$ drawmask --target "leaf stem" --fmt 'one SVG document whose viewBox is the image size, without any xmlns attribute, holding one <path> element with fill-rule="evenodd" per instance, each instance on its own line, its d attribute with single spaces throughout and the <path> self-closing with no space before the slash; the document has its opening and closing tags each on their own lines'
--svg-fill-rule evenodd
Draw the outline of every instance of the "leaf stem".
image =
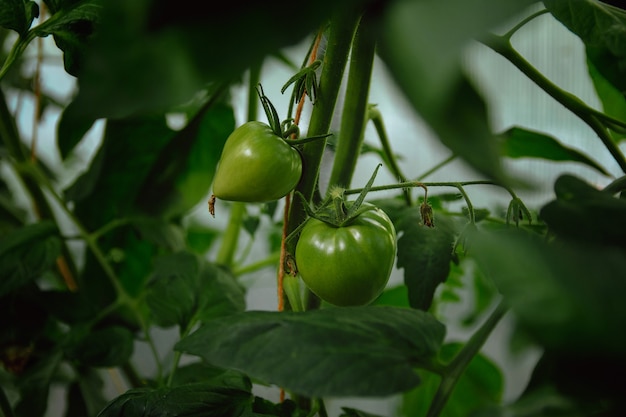
<svg viewBox="0 0 626 417">
<path fill-rule="evenodd" d="M 502 36 L 507 39 L 509 39 L 520 29 L 528 23 L 541 15 L 549 13 L 550 12 L 546 9 L 542 9 L 532 14 L 521 21 L 512 28 L 506 33 Z"/>
<path fill-rule="evenodd" d="M 472 336 L 469 340 L 455 357 L 446 367 L 438 389 L 432 401 L 426 417 L 436 417 L 440 415 L 457 382 L 471 361 L 480 350 L 487 339 L 500 320 L 508 310 L 502 300 L 483 324 Z"/>
<path fill-rule="evenodd" d="M 604 145 L 623 171 L 626 172 L 626 158 L 620 149 L 608 133 L 605 126 L 598 119 L 598 112 L 585 104 L 581 99 L 557 86 L 546 77 L 533 66 L 520 54 L 514 49 L 507 37 L 500 36 L 493 34 L 488 34 L 480 39 L 483 44 L 502 56 L 508 60 L 539 87 L 586 123 L 599 137 Z"/>
<path fill-rule="evenodd" d="M 368 109 L 368 116 L 375 128 L 382 146 L 384 154 L 386 158 L 386 162 L 394 176 L 400 181 L 404 182 L 408 178 L 402 173 L 392 149 L 390 143 L 382 115 L 379 110 L 372 105 L 370 105 Z M 410 206 L 412 203 L 410 189 L 404 188 L 403 192 L 406 203 Z"/>
<path fill-rule="evenodd" d="M 417 180 L 420 181 L 427 177 L 431 175 L 435 172 L 443 167 L 457 158 L 457 154 L 452 154 L 447 158 L 429 169 L 417 177 Z"/>
<path fill-rule="evenodd" d="M 232 272 L 234 276 L 238 277 L 247 274 L 254 272 L 267 267 L 276 265 L 280 258 L 280 250 L 272 253 L 267 257 L 263 259 L 249 264 L 244 266 L 234 268 Z"/>
</svg>

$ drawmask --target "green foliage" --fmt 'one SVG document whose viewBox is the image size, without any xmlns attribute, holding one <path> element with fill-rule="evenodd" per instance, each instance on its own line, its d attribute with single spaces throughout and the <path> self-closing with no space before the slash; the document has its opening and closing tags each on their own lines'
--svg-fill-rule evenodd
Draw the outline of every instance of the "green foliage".
<svg viewBox="0 0 626 417">
<path fill-rule="evenodd" d="M 437 352 L 444 336 L 444 326 L 427 313 L 413 310 L 379 306 L 375 308 L 360 307 L 330 308 L 302 313 L 248 312 L 212 321 L 178 343 L 176 349 L 202 357 L 216 366 L 238 369 L 256 378 L 308 396 L 382 396 L 400 392 L 417 385 L 420 381 L 413 368 L 417 362 L 430 360 Z"/>
<path fill-rule="evenodd" d="M 40 417 L 52 413 L 51 388 L 63 392 L 65 416 L 222 416 L 329 417 L 325 398 L 342 401 L 344 397 L 400 398 L 400 416 L 624 416 L 623 387 L 614 378 L 626 372 L 626 309 L 622 300 L 626 290 L 626 158 L 621 147 L 626 133 L 626 10 L 596 0 L 514 0 L 368 1 L 240 2 L 225 3 L 205 14 L 194 2 L 102 0 L 0 0 L 0 223 L 0 415 Z M 320 214 L 326 188 L 342 195 L 359 194 L 356 204 L 336 210 L 336 227 L 374 204 L 387 214 L 398 232 L 395 270 L 400 277 L 367 307 L 335 307 L 320 301 L 299 276 L 295 250 L 308 215 Z M 224 143 L 240 122 L 257 120 L 258 85 L 271 75 L 266 64 L 285 66 L 291 73 L 280 81 L 289 109 L 271 112 L 274 130 L 308 124 L 310 142 L 293 144 L 303 162 L 303 175 L 290 199 L 214 207 L 211 192 Z M 493 106 L 466 69 L 464 52 L 473 42 L 486 46 L 588 126 L 613 161 L 602 161 L 575 146 L 566 132 L 555 135 L 515 122 L 496 133 Z M 589 78 L 601 103 L 601 110 L 559 87 L 515 49 L 512 37 L 540 14 L 566 27 L 583 44 Z M 378 82 L 372 65 L 385 65 L 410 108 L 452 155 L 413 179 L 402 171 L 429 147 L 416 132 L 404 131 L 401 139 L 418 140 L 413 149 L 400 153 L 384 128 L 382 107 L 369 102 L 367 85 Z M 503 400 L 507 363 L 494 363 L 482 347 L 505 313 L 514 321 L 517 333 L 542 354 L 528 374 L 530 380 L 515 399 Z M 513 175 L 507 165 L 513 159 L 548 165 L 558 174 L 547 202 L 527 207 L 526 195 L 534 196 L 523 171 Z M 372 178 L 364 189 L 338 190 L 366 157 L 384 165 L 399 182 L 379 185 Z M 278 311 L 251 310 L 252 286 L 264 286 L 261 269 L 279 276 Z M 48 59 L 59 58 L 77 88 L 65 99 L 48 90 Z M 84 139 L 103 125 L 96 149 L 79 172 L 71 171 L 83 156 Z M 377 413 L 340 405 L 339 417 L 376 417 Z M 249 90 L 248 114 L 240 121 L 239 87 Z M 484 185 L 500 192 L 491 203 L 473 192 Z M 250 166 L 233 165 L 227 179 L 243 178 Z M 48 117 L 57 117 L 53 137 L 32 134 L 50 126 Z M 370 117 L 381 143 L 363 137 Z M 38 38 L 51 38 L 58 49 L 40 51 Z M 457 325 L 473 334 L 460 341 L 449 330 Z M 564 167 L 581 168 L 601 179 L 570 173 Z M 291 59 L 304 42 L 311 42 L 308 54 Z M 463 310 L 458 319 L 446 315 L 448 305 Z M 27 100 L 35 100 L 36 117 L 29 119 Z M 285 175 L 281 172 L 265 186 L 271 191 Z M 285 390 L 280 401 L 264 391 Z M 424 181 L 436 171 L 445 181 Z M 111 394 L 111 381 L 120 381 L 119 392 Z M 52 159 L 40 154 L 52 144 Z M 332 158 L 332 174 L 321 157 Z M 388 198 L 373 197 L 379 191 L 389 192 Z M 279 162 L 270 151 L 264 161 Z M 382 263 L 373 252 L 367 262 Z M 452 165 L 470 169 L 446 171 Z M 173 114 L 182 122 L 174 129 Z"/>
</svg>

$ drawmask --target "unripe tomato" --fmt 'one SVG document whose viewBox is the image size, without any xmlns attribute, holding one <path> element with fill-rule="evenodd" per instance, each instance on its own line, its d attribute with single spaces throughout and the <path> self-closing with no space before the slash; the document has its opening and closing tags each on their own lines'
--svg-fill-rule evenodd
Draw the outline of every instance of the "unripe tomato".
<svg viewBox="0 0 626 417">
<path fill-rule="evenodd" d="M 394 264 L 396 252 L 396 232 L 391 220 L 381 209 L 374 208 L 360 214 L 347 225 L 337 227 L 313 218 L 309 219 L 303 228 L 296 247 L 295 255 L 298 271 L 307 287 L 320 298 L 334 305 L 341 306 L 366 305 L 375 299 L 384 289 L 388 281 Z M 372 205 L 363 202 L 363 206 Z"/>
<path fill-rule="evenodd" d="M 225 143 L 214 179 L 213 190 L 215 197 L 225 200 L 247 202 L 263 202 L 276 200 L 283 197 L 295 188 L 302 174 L 302 160 L 299 152 L 274 133 L 268 125 L 255 121 L 246 123 L 234 130 Z"/>
</svg>

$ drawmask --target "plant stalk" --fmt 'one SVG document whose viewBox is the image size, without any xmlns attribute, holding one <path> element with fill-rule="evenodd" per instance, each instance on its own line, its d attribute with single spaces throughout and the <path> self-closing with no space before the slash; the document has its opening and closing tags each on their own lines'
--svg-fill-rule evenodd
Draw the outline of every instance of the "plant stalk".
<svg viewBox="0 0 626 417">
<path fill-rule="evenodd" d="M 435 417 L 439 416 L 459 379 L 471 361 L 480 350 L 487 339 L 500 320 L 506 313 L 508 309 L 502 300 L 485 322 L 472 336 L 462 349 L 448 365 L 447 365 L 438 389 L 432 401 L 426 417 Z"/>
<path fill-rule="evenodd" d="M 595 110 L 590 109 L 584 102 L 574 95 L 560 88 L 553 83 L 541 73 L 520 54 L 514 49 L 510 42 L 509 38 L 492 34 L 488 34 L 479 41 L 508 60 L 539 87 L 586 123 L 599 137 L 609 152 L 619 165 L 623 172 L 626 172 L 626 158 L 620 149 L 608 133 L 605 127 L 599 120 Z"/>
<path fill-rule="evenodd" d="M 328 186 L 338 185 L 342 187 L 349 187 L 352 179 L 363 140 L 368 111 L 368 98 L 375 52 L 376 40 L 372 25 L 366 13 L 361 19 L 354 37 L 348 74 L 348 78 L 339 135 L 335 151 L 335 157 Z"/>
<path fill-rule="evenodd" d="M 359 15 L 349 8 L 338 8 L 330 23 L 329 36 L 317 93 L 317 98 L 312 113 L 307 136 L 319 136 L 328 134 L 330 129 L 336 103 Z M 322 139 L 308 143 L 303 146 L 302 153 L 304 164 L 302 179 L 296 188 L 309 202 L 312 198 L 318 184 L 320 165 L 327 140 Z M 303 203 L 300 199 L 294 199 L 289 216 L 288 232 L 293 231 L 305 218 Z M 292 241 L 288 248 L 288 252 L 292 253 L 296 243 Z"/>
</svg>

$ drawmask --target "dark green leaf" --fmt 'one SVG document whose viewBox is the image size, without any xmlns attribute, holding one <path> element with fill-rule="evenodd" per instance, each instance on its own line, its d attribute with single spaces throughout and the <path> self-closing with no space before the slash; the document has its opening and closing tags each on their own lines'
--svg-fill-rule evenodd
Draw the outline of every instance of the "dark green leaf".
<svg viewBox="0 0 626 417">
<path fill-rule="evenodd" d="M 80 111 L 76 112 L 76 104 L 73 100 L 62 111 L 57 127 L 57 145 L 61 157 L 64 161 L 70 153 L 78 144 L 95 123 L 95 118 L 85 117 Z"/>
<path fill-rule="evenodd" d="M 559 351 L 545 350 L 535 367 L 525 391 L 522 395 L 522 399 L 529 397 L 536 393 L 549 391 L 553 388 L 573 405 L 584 415 L 599 415 L 614 416 L 623 415 L 626 410 L 626 404 L 621 387 L 615 384 L 612 375 L 619 374 L 626 372 L 626 362 L 623 356 L 619 357 L 596 355 L 582 355 L 560 350 Z"/>
<path fill-rule="evenodd" d="M 71 187 L 66 190 L 66 200 L 76 202 L 76 213 L 88 230 L 95 230 L 110 221 L 136 213 L 137 209 L 133 204 L 141 186 L 154 164 L 160 151 L 174 136 L 174 132 L 168 128 L 163 116 L 148 117 L 120 120 L 108 120 L 105 130 L 102 145 L 94 157 L 88 170 L 77 179 Z"/>
<path fill-rule="evenodd" d="M 181 226 L 161 219 L 142 217 L 133 219 L 132 224 L 137 230 L 142 239 L 146 241 L 174 252 L 185 249 L 185 239 L 184 232 Z"/>
<path fill-rule="evenodd" d="M 472 359 L 467 368 L 458 381 L 440 416 L 445 417 L 468 416 L 473 412 L 482 408 L 499 404 L 503 393 L 504 381 L 502 373 L 496 364 L 482 354 L 479 354 Z M 419 373 L 423 382 L 419 387 L 408 392 L 403 395 L 401 408 L 403 416 L 419 417 L 426 416 L 429 407 L 440 383 L 440 377 L 432 373 L 421 371 Z M 456 343 L 443 345 L 440 354 L 440 359 L 444 362 L 450 362 L 463 345 Z"/>
<path fill-rule="evenodd" d="M 461 70 L 462 55 L 465 47 L 470 41 L 508 19 L 532 2 L 528 0 L 508 1 L 504 2 L 496 0 L 482 1 L 445 0 L 437 2 L 393 2 L 386 12 L 379 51 L 381 56 L 389 68 L 394 78 L 417 112 L 431 127 L 442 142 L 481 173 L 499 180 L 509 180 L 503 171 L 500 159 L 500 152 L 491 130 L 485 103 Z M 476 13 L 477 10 L 489 10 L 489 13 Z"/>
<path fill-rule="evenodd" d="M 36 2 L 27 0 L 3 0 L 0 4 L 0 26 L 9 29 L 15 30 L 18 34 L 23 35 L 28 31 L 34 18 L 38 17 L 39 13 L 39 8 Z"/>
<path fill-rule="evenodd" d="M 423 310 L 428 310 L 432 303 L 435 291 L 439 285 L 445 281 L 450 271 L 450 264 L 453 259 L 453 248 L 456 235 L 454 224 L 451 219 L 441 215 L 435 217 L 435 227 L 428 227 L 420 223 L 421 218 L 416 208 L 409 208 L 395 225 L 398 232 L 403 234 L 398 241 L 397 268 L 404 268 L 404 283 L 408 288 L 409 302 L 411 307 Z"/>
<path fill-rule="evenodd" d="M 183 385 L 202 382 L 206 383 L 211 382 L 216 387 L 227 386 L 233 388 L 239 388 L 243 390 L 250 390 L 251 382 L 248 377 L 241 373 L 233 370 L 226 370 L 212 366 L 204 362 L 196 362 L 177 368 L 174 375 L 172 386 Z"/>
<path fill-rule="evenodd" d="M 48 397 L 53 378 L 59 365 L 61 364 L 62 356 L 61 352 L 55 350 L 44 354 L 35 362 L 30 364 L 28 370 L 24 372 L 16 382 L 22 396 L 14 408 L 15 416 L 24 416 L 43 417 L 45 413 L 48 402 Z"/>
<path fill-rule="evenodd" d="M 78 0 L 80 1 L 65 2 L 62 9 L 57 10 L 45 21 L 34 29 L 35 34 L 42 37 L 53 35 L 57 45 L 64 53 L 64 62 L 65 70 L 70 74 L 76 76 L 81 70 L 88 45 L 99 19 L 102 7 L 102 0 Z"/>
<path fill-rule="evenodd" d="M 6 294 L 39 277 L 47 271 L 53 268 L 58 257 L 61 253 L 62 243 L 58 235 L 58 230 L 53 222 L 43 221 L 14 230 L 0 239 L 0 287 L 0 296 Z"/>
<path fill-rule="evenodd" d="M 134 338 L 133 334 L 129 329 L 119 326 L 112 326 L 89 331 L 85 334 L 81 334 L 74 340 L 69 345 L 66 349 L 65 353 L 67 357 L 84 365 L 96 367 L 110 367 L 123 365 L 129 360 L 132 354 Z"/>
<path fill-rule="evenodd" d="M 352 408 L 344 407 L 342 407 L 342 411 L 343 411 L 340 417 L 379 417 L 381 416 L 377 415 Z"/>
<path fill-rule="evenodd" d="M 200 356 L 216 366 L 236 369 L 268 383 L 276 384 L 289 390 L 314 397 L 335 396 L 383 396 L 403 391 L 417 385 L 420 381 L 413 369 L 416 361 L 427 360 L 437 353 L 445 332 L 444 326 L 427 313 L 411 309 L 376 306 L 369 307 L 329 308 L 301 313 L 285 312 L 245 312 L 209 322 L 177 344 L 175 349 L 191 354 Z"/>
<path fill-rule="evenodd" d="M 623 92 L 619 90 L 602 75 L 598 69 L 598 65 L 606 68 L 613 64 L 610 62 L 603 62 L 604 57 L 596 56 L 592 59 L 588 57 L 587 61 L 588 71 L 598 96 L 601 102 L 604 113 L 626 124 L 626 97 Z M 612 130 L 610 132 L 615 141 L 623 140 L 626 136 L 623 130 L 617 129 L 619 132 Z M 591 56 L 593 52 L 588 49 L 587 56 Z"/>
<path fill-rule="evenodd" d="M 103 17 L 84 68 L 79 77 L 79 93 L 77 99 L 82 110 L 94 117 L 124 117 L 130 114 L 162 112 L 191 99 L 194 94 L 212 82 L 225 83 L 236 82 L 247 69 L 261 63 L 264 58 L 282 48 L 296 44 L 320 28 L 339 5 L 330 0 L 309 0 L 299 3 L 298 25 L 285 24 L 293 19 L 291 3 L 283 1 L 264 3 L 250 1 L 226 3 L 208 13 L 200 13 L 191 5 L 182 6 L 175 2 L 148 0 L 140 2 L 129 2 L 125 0 L 106 0 L 104 7 Z"/>
<path fill-rule="evenodd" d="M 582 163 L 596 170 L 605 175 L 610 175 L 602 166 L 584 154 L 575 149 L 565 146 L 551 136 L 541 133 L 518 127 L 513 127 L 504 132 L 499 135 L 503 145 L 502 149 L 503 155 L 512 158 L 539 158 L 554 161 L 569 161 Z"/>
<path fill-rule="evenodd" d="M 128 391 L 111 402 L 99 413 L 97 417 L 156 417 L 175 416 L 204 417 L 239 417 L 248 413 L 252 403 L 252 397 L 249 390 L 243 390 L 238 387 L 217 387 L 210 383 L 201 382 L 172 387 L 165 387 L 153 390 L 147 389 L 135 389 Z"/>
<path fill-rule="evenodd" d="M 626 92 L 626 11 L 603 2 L 592 0 L 544 0 L 543 2 L 552 15 L 571 31 L 580 37 L 587 49 L 588 58 L 592 60 L 598 71 L 623 94 Z"/>
<path fill-rule="evenodd" d="M 67 409 L 65 417 L 71 417 L 94 416 L 106 405 L 107 401 L 103 394 L 104 383 L 101 376 L 97 370 L 93 368 L 82 368 L 78 374 L 76 381 L 69 385 L 67 396 Z"/>
<path fill-rule="evenodd" d="M 231 275 L 195 255 L 189 253 L 181 252 L 162 257 L 157 260 L 146 291 L 146 301 L 151 311 L 153 320 L 161 326 L 166 327 L 178 325 L 183 329 L 196 320 L 204 321 L 208 319 L 241 311 L 245 308 L 244 292 Z"/>
<path fill-rule="evenodd" d="M 224 144 L 228 136 L 234 129 L 234 116 L 232 108 L 219 104 L 204 109 L 162 149 L 159 156 L 143 184 L 136 201 L 146 212 L 167 217 L 179 216 L 186 213 L 203 199 L 208 196 L 214 173 Z"/>
<path fill-rule="evenodd" d="M 623 296 L 626 292 L 626 280 L 623 275 L 626 268 L 626 258 L 623 247 L 597 245 L 587 242 L 561 241 L 547 242 L 543 237 L 517 229 L 506 228 L 499 231 L 477 231 L 470 236 L 471 244 L 470 254 L 489 278 L 493 280 L 514 312 L 520 325 L 541 345 L 552 349 L 588 353 L 597 352 L 603 355 L 622 355 L 626 348 L 626 336 L 623 330 L 623 324 L 626 320 L 626 309 L 623 302 Z"/>
<path fill-rule="evenodd" d="M 539 390 L 528 395 L 523 396 L 511 404 L 489 407 L 471 414 L 471 417 L 587 417 L 590 415 L 578 408 L 572 400 L 567 398 L 556 390 L 557 389 L 547 389 Z"/>
<path fill-rule="evenodd" d="M 601 191 L 579 178 L 569 175 L 563 175 L 556 180 L 555 185 L 556 200 L 551 201 L 540 210 L 540 217 L 548 226 L 552 232 L 565 237 L 610 244 L 621 245 L 626 245 L 626 200 L 614 197 L 608 193 Z"/>
</svg>

